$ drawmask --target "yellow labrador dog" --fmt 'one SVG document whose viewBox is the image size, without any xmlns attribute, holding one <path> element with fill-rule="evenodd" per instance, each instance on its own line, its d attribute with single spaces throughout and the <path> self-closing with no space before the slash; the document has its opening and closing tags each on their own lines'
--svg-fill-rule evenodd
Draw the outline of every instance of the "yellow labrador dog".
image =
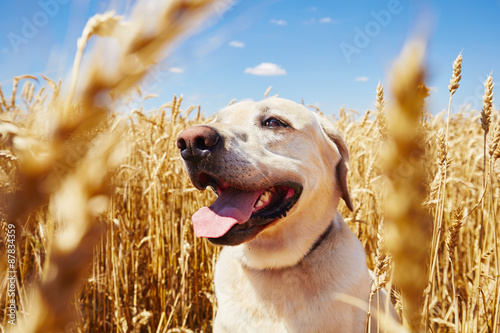
<svg viewBox="0 0 500 333">
<path fill-rule="evenodd" d="M 179 135 L 177 143 L 192 183 L 200 190 L 210 186 L 219 196 L 210 207 L 203 207 L 192 216 L 195 235 L 209 239 L 212 243 L 225 246 L 220 253 L 215 272 L 215 290 L 219 306 L 214 325 L 214 332 L 365 332 L 367 312 L 346 302 L 346 298 L 360 300 L 367 305 L 371 286 L 371 279 L 366 263 L 364 248 L 336 211 L 341 197 L 352 211 L 352 204 L 346 181 L 348 150 L 340 134 L 327 119 L 297 103 L 279 98 L 270 98 L 259 102 L 242 102 L 219 111 L 213 123 L 188 128 Z"/>
</svg>

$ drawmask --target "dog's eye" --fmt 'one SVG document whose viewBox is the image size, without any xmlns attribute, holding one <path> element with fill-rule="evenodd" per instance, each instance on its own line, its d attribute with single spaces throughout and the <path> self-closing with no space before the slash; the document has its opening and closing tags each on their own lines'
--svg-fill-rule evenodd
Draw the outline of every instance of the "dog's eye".
<svg viewBox="0 0 500 333">
<path fill-rule="evenodd" d="M 287 127 L 287 125 L 280 120 L 276 118 L 267 118 L 263 123 L 264 126 L 270 128 Z"/>
</svg>

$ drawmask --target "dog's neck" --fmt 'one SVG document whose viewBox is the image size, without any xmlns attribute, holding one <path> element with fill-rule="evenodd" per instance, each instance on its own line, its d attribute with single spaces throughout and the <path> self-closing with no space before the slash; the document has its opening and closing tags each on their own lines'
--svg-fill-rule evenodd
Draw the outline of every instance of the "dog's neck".
<svg viewBox="0 0 500 333">
<path fill-rule="evenodd" d="M 307 223 L 305 219 L 298 219 L 295 223 L 304 227 L 309 227 L 309 233 L 316 235 L 314 238 L 300 238 L 301 242 L 297 242 L 298 237 L 294 237 L 289 234 L 284 233 L 279 236 L 271 235 L 274 239 L 259 238 L 255 239 L 249 243 L 245 243 L 234 247 L 230 247 L 230 251 L 236 259 L 240 261 L 242 265 L 252 269 L 262 270 L 265 269 L 283 269 L 289 267 L 293 267 L 303 260 L 311 257 L 335 232 L 339 223 L 344 223 L 341 216 L 336 212 L 335 217 L 330 219 L 323 219 L 326 223 L 319 223 L 311 224 Z M 302 233 L 305 231 L 301 228 L 296 228 L 292 229 L 286 229 L 298 233 Z M 282 228 L 274 230 L 279 232 Z M 291 242 L 292 238 L 296 241 Z M 268 237 L 270 235 L 262 235 Z"/>
<path fill-rule="evenodd" d="M 328 227 L 326 229 L 320 236 L 313 245 L 310 249 L 306 255 L 307 256 L 309 255 L 318 248 L 329 235 L 332 232 L 333 228 L 333 223 L 330 223 Z"/>
</svg>

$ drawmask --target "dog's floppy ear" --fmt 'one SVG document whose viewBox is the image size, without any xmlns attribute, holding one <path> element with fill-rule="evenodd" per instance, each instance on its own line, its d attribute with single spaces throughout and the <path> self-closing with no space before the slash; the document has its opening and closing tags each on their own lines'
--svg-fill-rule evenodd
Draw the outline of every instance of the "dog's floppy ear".
<svg viewBox="0 0 500 333">
<path fill-rule="evenodd" d="M 349 154 L 348 149 L 341 135 L 338 131 L 329 120 L 322 116 L 319 116 L 321 126 L 324 132 L 329 139 L 334 143 L 338 150 L 341 156 L 340 160 L 336 167 L 336 171 L 337 177 L 341 192 L 342 198 L 345 202 L 349 210 L 353 211 L 353 206 L 347 184 L 347 175 L 348 169 L 345 162 L 349 162 Z"/>
</svg>

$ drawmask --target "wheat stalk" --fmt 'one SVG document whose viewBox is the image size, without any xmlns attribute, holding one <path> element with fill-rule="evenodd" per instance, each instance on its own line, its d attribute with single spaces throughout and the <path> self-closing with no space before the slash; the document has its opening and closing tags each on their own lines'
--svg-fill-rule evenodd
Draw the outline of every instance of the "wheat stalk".
<svg viewBox="0 0 500 333">
<path fill-rule="evenodd" d="M 450 78 L 450 83 L 448 87 L 450 93 L 448 107 L 447 123 L 446 132 L 446 142 L 450 141 L 449 140 L 449 132 L 450 114 L 452 98 L 456 91 L 459 87 L 459 83 L 461 79 L 461 73 L 462 61 L 463 59 L 461 53 L 460 53 L 455 60 L 453 64 L 453 72 L 451 80 Z"/>
<path fill-rule="evenodd" d="M 7 106 L 6 102 L 1 85 L 0 86 L 0 113 L 5 112 L 8 110 L 8 106 Z"/>
<path fill-rule="evenodd" d="M 37 81 L 39 80 L 35 77 L 31 75 L 20 75 L 22 76 L 18 76 L 14 77 L 13 82 L 13 87 L 11 97 L 10 104 L 8 107 L 8 109 L 12 109 L 12 110 L 16 108 L 16 98 L 19 81 L 20 81 L 24 79 L 29 79 Z M 2 99 L 3 101 L 3 97 L 2 95 Z"/>
<path fill-rule="evenodd" d="M 385 104 L 383 87 L 381 83 L 379 82 L 377 86 L 376 93 L 376 103 L 377 115 L 376 122 L 378 126 L 379 132 L 382 138 L 386 138 L 388 134 L 387 125 L 387 121 L 385 113 Z"/>
<path fill-rule="evenodd" d="M 270 93 L 273 87 L 271 86 L 269 86 L 266 90 L 264 94 L 264 98 L 267 98 L 269 93 Z"/>
<path fill-rule="evenodd" d="M 391 257 L 384 252 L 383 247 L 383 243 L 385 242 L 385 238 L 383 234 L 383 220 L 378 224 L 378 228 L 376 236 L 377 241 L 376 248 L 375 263 L 374 261 L 375 267 L 374 272 L 375 278 L 372 284 L 368 303 L 369 307 L 369 311 L 367 313 L 366 331 L 369 332 L 371 325 L 371 318 L 372 314 L 371 312 L 372 306 L 373 298 L 377 293 L 377 314 L 383 313 L 380 310 L 380 300 L 378 296 L 378 292 L 385 287 L 388 282 L 388 278 L 390 274 Z M 386 307 L 384 314 L 389 312 Z M 380 320 L 376 323 L 379 324 Z"/>
<path fill-rule="evenodd" d="M 463 225 L 463 210 L 460 208 L 458 208 L 453 211 L 452 218 L 452 224 L 448 231 L 448 234 L 446 240 L 446 245 L 448 252 L 450 262 L 452 259 L 452 253 L 457 245 L 458 241 L 459 232 Z"/>
<path fill-rule="evenodd" d="M 83 30 L 82 35 L 77 42 L 77 50 L 73 65 L 72 76 L 69 92 L 64 109 L 65 114 L 70 113 L 70 108 L 72 104 L 77 84 L 79 80 L 79 72 L 84 51 L 90 38 L 94 35 L 105 37 L 110 37 L 119 25 L 123 18 L 119 16 L 116 16 L 114 12 L 108 12 L 104 14 L 97 14 L 88 20 Z"/>
<path fill-rule="evenodd" d="M 500 141 L 500 118 L 497 122 L 495 127 L 490 138 L 490 141 L 488 145 L 488 153 L 490 156 L 490 161 L 491 161 L 498 158 L 498 154 L 500 153 L 499 145 Z"/>
<path fill-rule="evenodd" d="M 461 69 L 463 57 L 462 57 L 461 53 L 460 53 L 455 60 L 453 64 L 453 72 L 452 79 L 450 79 L 450 83 L 448 87 L 451 96 L 452 95 L 453 95 L 459 87 L 459 83 L 461 79 Z"/>
<path fill-rule="evenodd" d="M 491 117 L 493 94 L 493 85 L 492 75 L 490 74 L 486 80 L 484 84 L 483 107 L 481 113 L 481 126 L 484 132 L 483 147 L 483 189 L 486 188 L 486 164 L 487 156 L 486 154 L 487 138 L 491 121 Z M 480 249 L 484 248 L 483 247 L 484 228 L 483 217 L 481 217 L 480 240 Z"/>
<path fill-rule="evenodd" d="M 493 97 L 493 85 L 494 87 L 493 81 L 491 73 L 486 80 L 484 84 L 485 88 L 483 98 L 483 106 L 481 114 L 481 125 L 485 135 L 489 132 L 489 128 L 491 120 L 492 103 Z"/>
<path fill-rule="evenodd" d="M 388 129 L 392 139 L 385 163 L 386 172 L 391 182 L 392 189 L 385 206 L 390 238 L 388 243 L 394 264 L 394 282 L 400 286 L 405 302 L 405 312 L 408 323 L 417 332 L 421 326 L 422 295 L 427 282 L 425 278 L 426 274 L 425 264 L 427 257 L 428 231 L 428 218 L 422 210 L 421 205 L 423 201 L 423 177 L 422 156 L 423 150 L 421 146 L 418 129 L 418 124 L 423 114 L 425 91 L 422 87 L 422 82 L 424 78 L 423 59 L 426 45 L 420 40 L 414 40 L 405 46 L 392 71 L 392 82 L 391 86 L 394 100 L 390 110 Z M 399 171 L 403 169 L 407 170 L 403 176 Z"/>
<path fill-rule="evenodd" d="M 492 206 L 490 207 L 494 222 L 497 216 L 496 211 L 495 204 L 497 201 L 498 196 L 495 198 L 493 187 L 492 175 L 494 170 L 494 163 L 498 158 L 500 154 L 499 141 L 500 143 L 500 120 L 498 120 L 490 137 L 490 140 L 488 148 L 488 153 L 490 156 L 490 168 L 489 166 L 491 183 L 490 186 L 490 201 Z M 496 273 L 495 277 L 496 283 L 498 286 L 500 275 L 500 267 L 498 247 L 497 230 L 497 223 L 493 222 L 494 249 L 495 257 L 495 261 Z M 496 331 L 498 326 L 498 319 L 500 303 L 500 292 L 497 290 L 495 290 L 495 295 L 494 318 L 494 331 Z"/>
</svg>

